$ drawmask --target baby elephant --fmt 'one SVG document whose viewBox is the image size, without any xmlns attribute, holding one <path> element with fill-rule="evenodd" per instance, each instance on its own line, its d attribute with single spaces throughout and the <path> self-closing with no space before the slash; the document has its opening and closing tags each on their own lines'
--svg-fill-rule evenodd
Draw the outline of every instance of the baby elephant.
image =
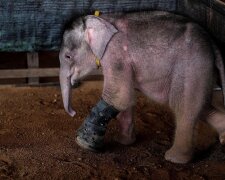
<svg viewBox="0 0 225 180">
<path fill-rule="evenodd" d="M 176 121 L 176 129 L 173 146 L 165 153 L 165 159 L 175 163 L 186 163 L 191 160 L 193 152 L 193 130 L 199 117 L 204 118 L 216 129 L 219 134 L 221 144 L 225 142 L 225 114 L 220 111 L 211 105 L 211 100 L 213 88 L 213 80 L 215 76 L 216 68 L 218 70 L 224 94 L 225 84 L 225 78 L 223 62 L 219 51 L 206 32 L 198 25 L 181 16 L 165 12 L 154 11 L 150 12 L 123 14 L 115 14 L 103 15 L 99 17 L 91 15 L 79 18 L 71 23 L 67 28 L 64 34 L 61 50 L 59 55 L 60 61 L 60 81 L 63 100 L 65 110 L 73 117 L 76 113 L 71 107 L 71 86 L 101 66 L 104 77 L 104 86 L 101 99 L 94 108 L 78 130 L 76 136 L 76 142 L 82 147 L 94 151 L 98 151 L 102 149 L 107 125 L 111 119 L 117 117 L 120 124 L 120 137 L 118 141 L 123 144 L 130 144 L 135 141 L 135 137 L 132 113 L 132 108 L 135 103 L 135 90 L 136 88 L 152 100 L 159 103 L 168 105 L 174 113 Z"/>
</svg>

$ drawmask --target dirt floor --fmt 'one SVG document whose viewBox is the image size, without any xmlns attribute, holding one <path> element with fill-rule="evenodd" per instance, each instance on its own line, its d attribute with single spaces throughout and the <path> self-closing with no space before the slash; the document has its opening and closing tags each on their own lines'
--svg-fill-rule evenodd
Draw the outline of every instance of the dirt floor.
<svg viewBox="0 0 225 180">
<path fill-rule="evenodd" d="M 102 82 L 85 82 L 81 87 L 74 89 L 73 104 L 78 114 L 73 118 L 66 114 L 63 108 L 59 87 L 34 87 L 0 88 L 0 179 L 111 179 L 115 180 L 124 179 L 151 179 L 155 180 L 160 179 L 164 180 L 191 179 L 225 179 L 225 147 L 221 146 L 214 131 L 206 124 L 202 122 L 197 125 L 195 135 L 196 153 L 193 162 L 186 165 L 178 165 L 170 163 L 164 160 L 164 152 L 171 146 L 173 138 L 174 126 L 173 116 L 171 112 L 164 107 L 148 102 L 145 97 L 138 95 L 135 115 L 137 139 L 136 143 L 130 146 L 124 146 L 117 143 L 113 140 L 118 131 L 116 124 L 116 120 L 111 121 L 107 132 L 105 142 L 106 145 L 104 153 L 94 153 L 83 150 L 75 143 L 75 131 L 99 99 L 101 94 Z"/>
</svg>

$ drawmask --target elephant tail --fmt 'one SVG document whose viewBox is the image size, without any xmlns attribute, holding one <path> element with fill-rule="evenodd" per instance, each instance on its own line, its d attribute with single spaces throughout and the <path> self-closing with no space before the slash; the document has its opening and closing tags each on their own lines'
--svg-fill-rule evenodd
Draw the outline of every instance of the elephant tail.
<svg viewBox="0 0 225 180">
<path fill-rule="evenodd" d="M 225 77 L 224 62 L 220 51 L 214 42 L 212 43 L 215 57 L 215 63 L 217 70 L 218 68 L 220 80 L 221 82 L 223 97 L 224 107 L 225 105 Z"/>
</svg>

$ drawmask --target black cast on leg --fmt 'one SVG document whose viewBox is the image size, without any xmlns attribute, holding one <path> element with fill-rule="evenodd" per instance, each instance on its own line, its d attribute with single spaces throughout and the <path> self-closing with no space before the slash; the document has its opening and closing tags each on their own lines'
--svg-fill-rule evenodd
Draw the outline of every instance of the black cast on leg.
<svg viewBox="0 0 225 180">
<path fill-rule="evenodd" d="M 106 130 L 108 124 L 111 119 L 116 117 L 119 112 L 119 111 L 112 106 L 108 104 L 102 99 L 97 103 L 97 105 L 96 106 L 92 108 L 91 112 L 77 131 L 76 137 L 76 141 L 78 145 L 86 149 L 93 151 L 97 151 L 101 150 L 104 144 L 104 137 Z"/>
</svg>

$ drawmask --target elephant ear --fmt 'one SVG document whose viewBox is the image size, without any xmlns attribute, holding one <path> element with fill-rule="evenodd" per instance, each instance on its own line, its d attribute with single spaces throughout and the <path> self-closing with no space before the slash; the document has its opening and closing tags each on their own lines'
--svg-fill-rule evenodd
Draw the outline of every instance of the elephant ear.
<svg viewBox="0 0 225 180">
<path fill-rule="evenodd" d="M 86 42 L 87 42 L 95 55 L 99 59 L 101 59 L 103 56 L 108 43 L 114 34 L 118 32 L 118 30 L 111 24 L 105 20 L 101 18 L 94 16 L 91 15 L 86 17 L 86 21 L 85 38 Z"/>
</svg>

